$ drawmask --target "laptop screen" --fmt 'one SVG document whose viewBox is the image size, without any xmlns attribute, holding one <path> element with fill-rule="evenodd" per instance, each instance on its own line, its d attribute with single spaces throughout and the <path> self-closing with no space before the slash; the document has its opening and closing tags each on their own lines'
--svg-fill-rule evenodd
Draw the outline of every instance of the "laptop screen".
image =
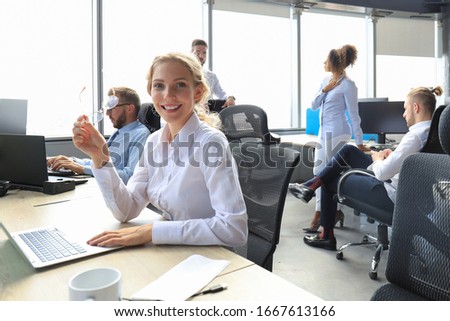
<svg viewBox="0 0 450 321">
<path fill-rule="evenodd" d="M 0 99 L 0 134 L 26 134 L 27 120 L 27 100 L 19 99 Z"/>
<path fill-rule="evenodd" d="M 10 135 L 0 134 L 0 180 L 8 180 L 13 185 L 35 187 L 43 187 L 43 182 L 48 180 L 45 143 L 45 136 L 19 135 Z"/>
<path fill-rule="evenodd" d="M 211 100 L 208 100 L 208 105 L 209 109 L 211 112 L 215 112 L 220 113 L 220 112 L 223 108 L 221 107 L 225 104 L 226 100 L 213 99 L 209 99 Z"/>
</svg>

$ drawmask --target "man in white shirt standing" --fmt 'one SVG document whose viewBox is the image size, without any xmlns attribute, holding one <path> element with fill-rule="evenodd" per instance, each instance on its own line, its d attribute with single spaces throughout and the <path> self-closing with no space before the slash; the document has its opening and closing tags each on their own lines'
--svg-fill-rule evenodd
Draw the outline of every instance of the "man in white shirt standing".
<svg viewBox="0 0 450 321">
<path fill-rule="evenodd" d="M 208 99 L 215 99 L 225 100 L 225 104 L 221 107 L 224 108 L 230 106 L 235 105 L 235 97 L 227 94 L 221 86 L 217 75 L 213 72 L 207 69 L 203 68 L 204 74 L 210 88 L 211 92 L 211 97 Z M 206 61 L 208 46 L 204 40 L 200 39 L 193 39 L 191 47 L 191 52 L 197 57 L 203 67 Z"/>
</svg>

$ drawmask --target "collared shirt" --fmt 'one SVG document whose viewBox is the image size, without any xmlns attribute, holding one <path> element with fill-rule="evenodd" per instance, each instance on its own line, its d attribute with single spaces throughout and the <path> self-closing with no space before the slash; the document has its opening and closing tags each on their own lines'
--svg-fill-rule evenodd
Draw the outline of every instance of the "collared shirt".
<svg viewBox="0 0 450 321">
<path fill-rule="evenodd" d="M 138 121 L 133 122 L 128 124 L 119 129 L 111 135 L 107 143 L 112 161 L 120 177 L 124 182 L 126 184 L 133 173 L 133 171 L 138 162 L 143 150 L 145 142 L 150 133 L 147 127 Z M 83 166 L 85 174 L 93 175 L 92 166 L 92 159 L 84 159 L 74 158 L 74 161 Z"/>
<path fill-rule="evenodd" d="M 343 77 L 338 86 L 326 93 L 321 90 L 330 82 L 331 75 L 323 80 L 319 90 L 312 102 L 311 106 L 312 110 L 316 110 L 320 108 L 320 121 L 319 138 L 324 141 L 329 133 L 335 137 L 353 134 L 356 144 L 359 145 L 363 143 L 363 133 L 360 126 L 361 120 L 359 114 L 358 99 L 357 88 L 354 81 L 345 76 Z M 346 111 L 348 114 L 349 122 L 347 119 Z"/>
<path fill-rule="evenodd" d="M 163 216 L 166 220 L 153 222 L 152 238 L 153 244 L 178 244 L 239 246 L 245 244 L 247 239 L 247 212 L 238 177 L 236 165 L 228 146 L 228 142 L 222 132 L 212 128 L 201 120 L 194 113 L 173 141 L 169 143 L 169 129 L 167 125 L 160 130 L 150 135 L 145 146 L 144 155 L 127 185 L 123 185 L 112 167 L 108 166 L 93 170 L 105 200 L 115 217 L 123 223 L 137 217 L 149 202 L 163 211 Z"/>
<path fill-rule="evenodd" d="M 421 150 L 425 144 L 427 139 L 431 123 L 431 119 L 430 121 L 422 121 L 411 126 L 396 148 L 386 159 L 373 162 L 368 169 L 372 170 L 377 178 L 382 181 L 391 180 L 390 184 L 384 183 L 389 196 L 395 204 L 396 192 L 400 170 L 403 162 L 408 156 Z"/>
<path fill-rule="evenodd" d="M 211 91 L 211 96 L 208 98 L 213 100 L 215 95 L 216 99 L 221 99 L 226 100 L 228 96 L 227 95 L 227 94 L 221 86 L 218 79 L 217 75 L 213 72 L 209 70 L 205 69 L 203 69 L 205 77 L 209 86 Z"/>
</svg>

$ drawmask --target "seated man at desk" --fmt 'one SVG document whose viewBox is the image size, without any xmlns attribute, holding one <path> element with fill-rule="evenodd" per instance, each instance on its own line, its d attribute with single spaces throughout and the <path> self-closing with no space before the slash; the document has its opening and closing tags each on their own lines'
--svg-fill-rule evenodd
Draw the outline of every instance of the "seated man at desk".
<svg viewBox="0 0 450 321">
<path fill-rule="evenodd" d="M 109 118 L 113 125 L 118 130 L 110 136 L 107 144 L 113 163 L 117 170 L 120 177 L 126 184 L 131 176 L 143 150 L 146 140 L 150 133 L 147 127 L 138 121 L 138 115 L 140 107 L 140 99 L 137 93 L 132 89 L 125 87 L 113 87 L 108 92 L 108 101 L 104 107 Z M 93 176 L 92 167 L 93 161 L 88 158 L 82 159 L 74 157 L 69 157 L 62 155 L 48 158 L 48 164 L 53 170 L 68 169 L 78 174 L 85 174 Z"/>
<path fill-rule="evenodd" d="M 348 188 L 357 191 L 361 200 L 368 204 L 372 204 L 376 207 L 382 208 L 388 212 L 393 212 L 394 208 L 396 189 L 403 160 L 410 155 L 420 151 L 425 145 L 428 135 L 434 110 L 436 106 L 436 96 L 442 95 L 442 88 L 438 87 L 431 89 L 424 87 L 419 87 L 409 91 L 404 104 L 404 116 L 409 130 L 394 151 L 387 149 L 367 155 L 352 145 L 344 145 L 321 172 L 313 178 L 302 184 L 290 184 L 289 191 L 307 204 L 313 196 L 316 189 L 321 187 L 321 211 L 320 222 L 323 229 L 320 235 L 306 235 L 303 242 L 309 246 L 332 250 L 336 250 L 336 240 L 334 233 L 335 216 L 337 205 L 334 195 L 336 194 L 338 181 L 343 171 L 349 168 L 360 168 L 372 170 L 376 178 L 365 176 L 357 176 L 351 182 L 347 181 Z M 389 179 L 391 184 L 385 184 Z"/>
</svg>

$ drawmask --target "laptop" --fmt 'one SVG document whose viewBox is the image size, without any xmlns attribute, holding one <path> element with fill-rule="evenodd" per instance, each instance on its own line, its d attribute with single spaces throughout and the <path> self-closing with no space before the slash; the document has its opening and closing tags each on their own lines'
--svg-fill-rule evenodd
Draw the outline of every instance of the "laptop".
<svg viewBox="0 0 450 321">
<path fill-rule="evenodd" d="M 85 242 L 94 235 L 87 235 L 88 232 L 84 229 L 80 229 L 75 232 L 71 230 L 65 232 L 58 228 L 53 226 L 47 227 L 43 227 L 15 232 L 10 232 L 0 221 L 0 226 L 5 232 L 8 237 L 16 248 L 27 261 L 36 269 L 44 268 L 65 262 L 67 262 L 115 250 L 122 248 L 122 246 L 112 247 L 108 247 L 90 246 Z"/>
<path fill-rule="evenodd" d="M 208 105 L 210 112 L 215 112 L 219 113 L 223 110 L 222 106 L 225 104 L 226 100 L 218 99 L 211 99 L 209 100 L 208 101 Z"/>
<path fill-rule="evenodd" d="M 0 134 L 26 134 L 27 120 L 27 100 L 21 99 L 0 99 Z"/>
<path fill-rule="evenodd" d="M 0 134 L 0 179 L 9 181 L 12 188 L 17 188 L 43 192 L 44 182 L 48 181 L 53 182 L 73 181 L 77 185 L 89 181 L 86 178 L 78 179 L 71 177 L 48 176 L 48 171 L 46 155 L 45 136 L 23 135 L 10 135 Z"/>
</svg>

